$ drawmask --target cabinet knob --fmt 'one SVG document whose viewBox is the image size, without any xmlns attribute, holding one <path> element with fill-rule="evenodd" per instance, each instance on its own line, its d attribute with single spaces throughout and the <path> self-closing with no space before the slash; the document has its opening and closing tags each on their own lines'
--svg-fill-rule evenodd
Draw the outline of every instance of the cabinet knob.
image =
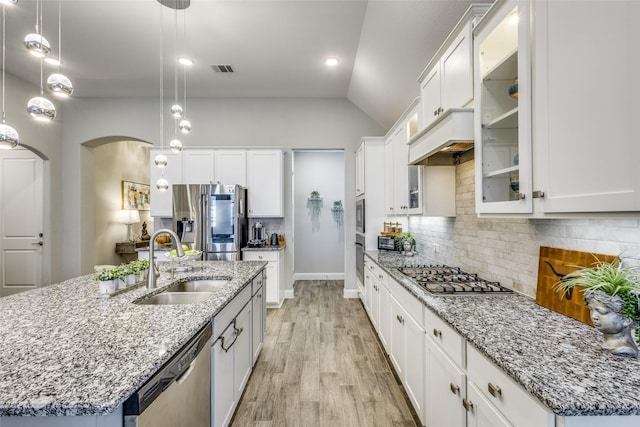
<svg viewBox="0 0 640 427">
<path fill-rule="evenodd" d="M 466 411 L 472 411 L 474 407 L 473 403 L 465 398 L 462 399 L 462 404 Z"/>
<path fill-rule="evenodd" d="M 262 256 L 258 256 L 258 257 L 261 261 L 263 258 Z"/>
<path fill-rule="evenodd" d="M 382 281 L 383 277 L 382 275 L 378 275 L 379 279 L 381 279 Z"/>
<path fill-rule="evenodd" d="M 442 337 L 442 333 L 441 330 L 439 330 L 435 328 L 433 330 L 433 335 L 437 337 Z"/>
<path fill-rule="evenodd" d="M 433 113 L 434 116 L 437 116 L 438 111 L 436 109 Z"/>
<path fill-rule="evenodd" d="M 452 393 L 456 395 L 459 394 L 460 388 L 459 386 L 452 383 L 450 383 L 450 389 Z"/>
<path fill-rule="evenodd" d="M 496 398 L 501 397 L 501 389 L 499 386 L 488 383 L 488 390 L 491 395 Z"/>
</svg>

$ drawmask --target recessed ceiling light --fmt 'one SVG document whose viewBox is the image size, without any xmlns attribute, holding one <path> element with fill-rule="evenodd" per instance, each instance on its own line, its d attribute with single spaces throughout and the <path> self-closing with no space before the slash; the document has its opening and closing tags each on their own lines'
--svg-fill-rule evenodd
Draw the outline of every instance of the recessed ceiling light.
<svg viewBox="0 0 640 427">
<path fill-rule="evenodd" d="M 190 66 L 194 64 L 194 62 L 192 59 L 185 57 L 179 57 L 178 60 L 179 63 L 186 66 Z"/>
<path fill-rule="evenodd" d="M 328 57 L 323 60 L 324 65 L 332 67 L 338 65 L 340 61 L 337 57 Z"/>
</svg>

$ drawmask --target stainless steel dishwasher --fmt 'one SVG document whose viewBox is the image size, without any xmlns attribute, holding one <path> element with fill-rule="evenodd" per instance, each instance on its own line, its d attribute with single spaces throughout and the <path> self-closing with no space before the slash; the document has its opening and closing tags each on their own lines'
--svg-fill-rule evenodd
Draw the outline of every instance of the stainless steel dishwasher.
<svg viewBox="0 0 640 427">
<path fill-rule="evenodd" d="M 211 349 L 210 340 L 212 333 L 212 328 L 210 323 L 193 338 L 145 384 L 133 395 L 124 402 L 124 427 L 208 427 L 210 423 L 210 391 Z"/>
</svg>

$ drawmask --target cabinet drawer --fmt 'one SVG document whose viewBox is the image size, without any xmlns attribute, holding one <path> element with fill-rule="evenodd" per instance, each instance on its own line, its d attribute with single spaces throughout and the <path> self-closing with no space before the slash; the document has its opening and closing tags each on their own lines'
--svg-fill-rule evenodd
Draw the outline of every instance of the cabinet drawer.
<svg viewBox="0 0 640 427">
<path fill-rule="evenodd" d="M 385 273 L 381 276 L 384 278 L 380 282 L 388 289 L 390 294 L 395 298 L 402 307 L 415 321 L 420 327 L 424 329 L 423 304 L 418 299 L 392 278 Z"/>
<path fill-rule="evenodd" d="M 250 301 L 252 288 L 249 284 L 217 314 L 212 318 L 213 325 L 212 343 L 219 337 L 247 303 Z"/>
<path fill-rule="evenodd" d="M 425 309 L 425 328 L 426 332 L 444 351 L 459 367 L 465 368 L 465 339 L 429 309 Z"/>
<path fill-rule="evenodd" d="M 473 382 L 488 400 L 514 425 L 520 427 L 532 427 L 553 426 L 554 416 L 552 412 L 545 407 L 534 397 L 508 376 L 499 368 L 487 359 L 476 349 L 468 344 L 467 353 L 467 369 L 469 381 Z"/>
<path fill-rule="evenodd" d="M 244 251 L 243 254 L 243 260 L 250 261 L 256 261 L 277 262 L 278 260 L 278 252 L 274 251 Z"/>
</svg>

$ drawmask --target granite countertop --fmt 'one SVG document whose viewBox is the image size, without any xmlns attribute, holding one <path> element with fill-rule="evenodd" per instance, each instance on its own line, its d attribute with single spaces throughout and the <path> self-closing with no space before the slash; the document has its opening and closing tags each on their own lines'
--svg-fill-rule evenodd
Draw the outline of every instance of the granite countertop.
<svg viewBox="0 0 640 427">
<path fill-rule="evenodd" d="M 594 328 L 536 304 L 534 300 L 521 294 L 454 296 L 435 296 L 425 291 L 396 269 L 402 265 L 438 263 L 428 258 L 419 256 L 407 257 L 397 253 L 369 251 L 365 254 L 420 300 L 428 308 L 450 325 L 475 347 L 556 414 L 567 416 L 640 415 L 640 359 L 615 356 L 601 350 L 602 334 Z"/>
<path fill-rule="evenodd" d="M 280 251 L 285 249 L 286 245 L 281 246 L 277 246 L 265 245 L 267 246 L 257 247 L 244 247 L 240 250 L 244 252 L 261 251 Z"/>
<path fill-rule="evenodd" d="M 171 267 L 170 263 L 160 263 L 161 274 L 154 290 L 148 290 L 144 285 L 107 299 L 97 299 L 98 283 L 89 275 L 0 299 L 0 416 L 25 415 L 91 415 L 112 413 L 198 332 L 268 264 L 261 261 L 219 261 L 203 262 L 191 261 L 192 265 L 202 267 L 190 272 L 176 273 L 173 281 L 167 269 Z M 211 278 L 217 276 L 231 276 L 232 280 L 207 300 L 194 304 L 157 306 L 132 304 L 136 300 L 157 293 L 171 284 L 186 279 Z"/>
</svg>

